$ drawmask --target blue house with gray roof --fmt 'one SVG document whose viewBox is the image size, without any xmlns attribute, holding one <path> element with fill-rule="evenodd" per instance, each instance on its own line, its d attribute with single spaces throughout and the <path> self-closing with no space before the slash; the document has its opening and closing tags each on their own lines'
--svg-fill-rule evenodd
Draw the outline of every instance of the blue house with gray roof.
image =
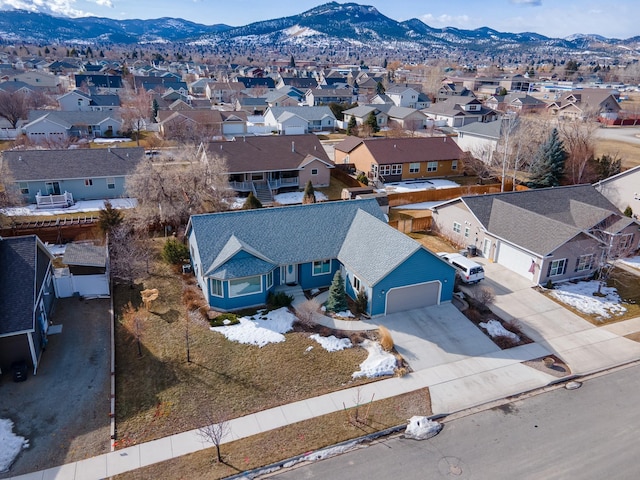
<svg viewBox="0 0 640 480">
<path fill-rule="evenodd" d="M 266 304 L 268 294 L 290 285 L 298 285 L 304 290 L 329 286 L 336 271 L 341 270 L 348 295 L 353 299 L 362 288 L 368 297 L 367 314 L 374 316 L 433 305 L 452 300 L 455 271 L 451 266 L 410 238 L 388 225 L 375 199 L 356 200 L 198 215 L 192 216 L 187 229 L 188 242 L 195 276 L 210 306 L 217 310 L 228 311 Z"/>
</svg>

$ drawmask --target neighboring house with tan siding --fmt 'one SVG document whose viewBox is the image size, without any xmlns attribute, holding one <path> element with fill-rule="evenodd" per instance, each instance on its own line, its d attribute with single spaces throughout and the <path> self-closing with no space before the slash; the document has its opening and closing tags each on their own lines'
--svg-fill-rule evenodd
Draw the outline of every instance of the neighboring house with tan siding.
<svg viewBox="0 0 640 480">
<path fill-rule="evenodd" d="M 444 137 L 381 138 L 359 139 L 355 137 L 348 137 L 335 147 L 334 163 L 349 163 L 354 164 L 357 170 L 366 173 L 372 181 L 389 182 L 438 177 L 443 177 L 462 174 L 462 167 L 461 163 L 464 153 L 452 138 Z"/>
</svg>

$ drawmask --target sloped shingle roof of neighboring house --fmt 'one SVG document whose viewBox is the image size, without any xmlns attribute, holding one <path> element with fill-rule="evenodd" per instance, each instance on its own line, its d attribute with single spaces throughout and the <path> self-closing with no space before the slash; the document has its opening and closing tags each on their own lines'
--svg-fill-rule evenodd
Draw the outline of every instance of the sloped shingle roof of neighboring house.
<svg viewBox="0 0 640 480">
<path fill-rule="evenodd" d="M 479 137 L 483 137 L 495 140 L 499 140 L 502 128 L 502 121 L 497 120 L 492 122 L 474 122 L 460 127 L 456 127 L 455 131 Z"/>
<path fill-rule="evenodd" d="M 573 186 L 536 189 L 524 191 L 461 197 L 460 199 L 487 230 L 514 244 L 518 245 L 530 251 L 545 256 L 564 243 L 582 232 L 595 227 L 605 220 L 609 222 L 605 230 L 615 233 L 634 222 L 617 213 L 616 207 L 590 185 L 577 185 Z M 457 201 L 453 200 L 440 206 Z"/>
<path fill-rule="evenodd" d="M 34 87 L 31 85 L 24 82 L 18 81 L 6 81 L 0 83 L 0 91 L 4 91 L 12 93 L 25 89 L 23 90 L 33 91 Z"/>
<path fill-rule="evenodd" d="M 262 274 L 279 265 L 310 262 L 315 260 L 336 258 L 352 269 L 368 283 L 373 285 L 383 278 L 411 254 L 421 248 L 418 243 L 388 225 L 375 199 L 367 199 L 231 212 L 191 216 L 190 226 L 195 234 L 202 263 L 208 275 L 218 278 L 232 278 L 236 275 L 243 276 Z M 242 248 L 257 256 L 243 266 L 244 260 L 225 262 Z M 371 262 L 369 243 L 374 241 L 377 261 Z"/>
<path fill-rule="evenodd" d="M 35 328 L 34 304 L 41 285 L 37 281 L 43 276 L 51 258 L 38 245 L 38 241 L 35 235 L 31 236 L 0 238 L 0 335 L 32 330 Z"/>
<path fill-rule="evenodd" d="M 343 141 L 338 144 L 336 144 L 334 148 L 337 150 L 348 153 L 350 152 L 363 142 L 363 139 L 353 136 L 347 136 Z"/>
<path fill-rule="evenodd" d="M 403 119 L 409 116 L 418 112 L 423 115 L 419 110 L 413 108 L 405 107 L 401 107 L 391 104 L 380 104 L 377 109 L 387 114 L 390 118 L 394 118 Z"/>
<path fill-rule="evenodd" d="M 364 144 L 378 164 L 382 165 L 391 164 L 401 164 L 422 161 L 431 161 L 452 160 L 462 158 L 464 154 L 452 138 L 444 137 L 428 137 L 424 138 L 416 137 L 410 138 L 383 138 L 363 139 Z"/>
<path fill-rule="evenodd" d="M 84 243 L 70 243 L 66 246 L 62 261 L 66 265 L 100 267 L 106 267 L 107 255 L 106 247 Z"/>
<path fill-rule="evenodd" d="M 208 154 L 222 156 L 227 160 L 227 166 L 230 173 L 262 171 L 294 170 L 307 161 L 309 156 L 316 158 L 333 167 L 333 163 L 328 157 L 316 135 L 308 135 L 278 136 L 255 136 L 237 137 L 235 141 L 227 142 L 209 142 L 208 147 Z"/>
<path fill-rule="evenodd" d="M 440 101 L 421 111 L 428 113 L 450 116 L 465 115 L 485 115 L 494 111 L 483 106 L 482 106 L 477 98 L 468 96 L 450 96 L 446 100 Z M 466 111 L 461 107 L 471 103 L 477 103 L 481 105 L 480 110 L 474 111 Z"/>
<path fill-rule="evenodd" d="M 70 128 L 75 125 L 98 125 L 109 118 L 120 121 L 119 113 L 115 111 L 68 111 L 46 110 L 31 110 L 28 115 L 28 119 L 29 123 L 33 122 L 41 118 L 45 117 L 50 120 Z"/>
<path fill-rule="evenodd" d="M 25 181 L 82 178 L 109 177 L 128 175 L 132 173 L 144 156 L 144 148 L 133 148 L 86 149 L 66 150 L 37 150 L 7 151 L 3 152 L 3 170 L 8 169 L 16 182 Z"/>
<path fill-rule="evenodd" d="M 616 101 L 611 103 L 613 105 L 615 104 L 618 110 L 621 108 L 618 104 L 616 99 L 617 91 L 595 88 L 597 89 L 590 89 L 574 90 L 565 94 L 557 101 L 549 104 L 549 107 L 553 108 L 553 106 L 563 109 L 569 106 L 575 106 L 581 109 L 581 110 L 590 109 L 598 110 L 600 108 L 607 98 L 612 97 Z"/>
<path fill-rule="evenodd" d="M 280 119 L 280 117 L 286 114 L 293 114 L 302 118 L 308 121 L 317 121 L 322 120 L 328 117 L 335 119 L 332 110 L 327 106 L 302 106 L 298 107 L 271 107 L 269 108 L 275 119 Z"/>
<path fill-rule="evenodd" d="M 120 75 L 89 74 L 88 74 L 75 74 L 75 84 L 77 88 L 85 84 L 95 87 L 104 88 L 123 88 L 122 79 Z"/>
</svg>

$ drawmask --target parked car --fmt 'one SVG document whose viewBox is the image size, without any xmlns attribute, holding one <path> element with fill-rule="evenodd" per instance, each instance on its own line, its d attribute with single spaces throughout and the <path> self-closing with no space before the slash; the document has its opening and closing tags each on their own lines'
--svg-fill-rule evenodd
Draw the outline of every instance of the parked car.
<svg viewBox="0 0 640 480">
<path fill-rule="evenodd" d="M 481 265 L 467 258 L 463 255 L 459 253 L 453 253 L 441 252 L 437 254 L 456 268 L 456 272 L 462 282 L 470 284 L 477 283 L 484 279 L 484 269 Z"/>
</svg>

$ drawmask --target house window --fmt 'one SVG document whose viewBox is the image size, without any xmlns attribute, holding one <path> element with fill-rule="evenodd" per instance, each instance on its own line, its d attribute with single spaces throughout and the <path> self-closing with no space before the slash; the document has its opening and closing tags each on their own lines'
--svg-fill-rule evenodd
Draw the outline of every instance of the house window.
<svg viewBox="0 0 640 480">
<path fill-rule="evenodd" d="M 579 272 L 592 269 L 593 260 L 593 256 L 592 254 L 589 254 L 585 255 L 579 256 L 576 262 L 576 267 L 575 272 Z"/>
<path fill-rule="evenodd" d="M 437 171 L 438 162 L 436 161 L 431 161 L 427 163 L 427 172 L 433 172 Z"/>
<path fill-rule="evenodd" d="M 564 274 L 566 271 L 566 267 L 567 259 L 561 259 L 553 261 L 550 265 L 548 276 L 556 276 Z"/>
<path fill-rule="evenodd" d="M 451 163 L 451 170 L 457 170 L 458 165 L 458 161 L 457 160 L 453 160 Z"/>
<path fill-rule="evenodd" d="M 626 256 L 626 251 L 632 244 L 634 235 L 632 234 L 625 234 L 620 237 L 619 245 L 621 252 L 622 256 Z"/>
<path fill-rule="evenodd" d="M 115 189 L 115 181 L 114 177 L 107 177 L 106 181 L 108 190 L 109 189 Z"/>
<path fill-rule="evenodd" d="M 311 170 L 311 175 L 318 175 L 318 170 L 319 169 L 315 168 Z"/>
<path fill-rule="evenodd" d="M 273 285 L 274 280 L 273 279 L 273 271 L 270 271 L 266 276 L 266 289 L 270 289 Z"/>
<path fill-rule="evenodd" d="M 359 292 L 361 288 L 361 283 L 359 279 L 359 278 L 354 275 L 353 278 L 353 285 L 354 291 Z"/>
<path fill-rule="evenodd" d="M 467 238 L 468 238 L 470 233 L 470 229 L 469 227 L 465 227 L 464 232 L 464 237 Z"/>
<path fill-rule="evenodd" d="M 380 165 L 379 169 L 380 175 L 389 175 L 391 171 L 391 165 Z"/>
<path fill-rule="evenodd" d="M 211 294 L 214 296 L 219 297 L 223 297 L 223 285 L 221 280 L 215 279 L 211 279 Z"/>
<path fill-rule="evenodd" d="M 313 276 L 329 274 L 331 271 L 331 260 L 323 260 L 321 261 L 314 261 L 313 264 Z"/>
<path fill-rule="evenodd" d="M 416 163 L 410 163 L 409 168 L 409 173 L 418 173 L 420 169 L 420 163 Z"/>
<path fill-rule="evenodd" d="M 85 186 L 92 186 L 93 184 L 93 183 L 92 179 L 85 179 L 84 182 Z"/>
<path fill-rule="evenodd" d="M 20 182 L 19 186 L 21 194 L 29 194 L 29 187 L 27 182 Z"/>
<path fill-rule="evenodd" d="M 456 233 L 460 233 L 461 231 L 461 224 L 457 222 L 454 222 L 453 225 L 453 231 Z"/>
<path fill-rule="evenodd" d="M 248 277 L 229 280 L 229 297 L 236 297 L 254 294 L 262 292 L 262 276 L 254 276 L 252 277 Z"/>
<path fill-rule="evenodd" d="M 391 166 L 391 174 L 394 175 L 401 175 L 402 173 L 402 164 L 395 164 Z"/>
</svg>

